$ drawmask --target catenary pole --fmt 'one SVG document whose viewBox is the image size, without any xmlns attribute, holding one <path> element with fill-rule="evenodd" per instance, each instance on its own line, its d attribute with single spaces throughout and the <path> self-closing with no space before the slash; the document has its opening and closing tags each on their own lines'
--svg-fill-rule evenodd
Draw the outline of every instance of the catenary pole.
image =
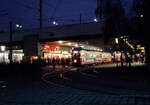
<svg viewBox="0 0 150 105">
<path fill-rule="evenodd" d="M 10 63 L 11 65 L 13 61 L 12 60 L 12 48 L 13 36 L 12 26 L 12 22 L 10 20 L 9 24 L 10 28 L 10 34 L 9 45 L 9 49 L 10 53 L 9 51 L 9 57 Z"/>
</svg>

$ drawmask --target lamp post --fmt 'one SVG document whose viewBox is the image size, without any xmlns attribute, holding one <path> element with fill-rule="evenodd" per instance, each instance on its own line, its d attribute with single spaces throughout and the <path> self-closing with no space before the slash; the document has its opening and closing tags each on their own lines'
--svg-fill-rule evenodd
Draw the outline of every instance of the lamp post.
<svg viewBox="0 0 150 105">
<path fill-rule="evenodd" d="M 13 60 L 12 61 L 13 55 L 12 49 L 13 45 L 13 28 L 11 20 L 9 23 L 10 29 L 9 43 L 9 52 L 10 50 L 9 55 L 10 64 L 12 64 Z M 20 29 L 22 28 L 22 25 L 20 24 L 16 24 L 16 27 Z"/>
<path fill-rule="evenodd" d="M 115 38 L 115 43 L 118 44 L 119 42 L 118 38 Z"/>
<path fill-rule="evenodd" d="M 116 61 L 116 54 L 117 52 L 116 51 L 118 51 L 119 39 L 120 38 L 115 38 L 115 45 L 116 49 L 115 47 L 116 52 L 115 50 L 114 57 L 114 62 L 117 62 L 117 68 L 118 66 L 118 56 Z"/>
<path fill-rule="evenodd" d="M 5 54 L 6 46 L 0 46 L 0 48 L 3 54 L 3 61 L 5 64 Z"/>
<path fill-rule="evenodd" d="M 22 29 L 22 25 L 20 24 L 16 24 L 16 28 L 21 29 Z"/>
<path fill-rule="evenodd" d="M 12 64 L 12 39 L 13 41 L 12 33 L 13 35 L 12 28 L 12 22 L 8 23 L 10 24 L 10 32 L 9 45 L 9 49 L 10 53 L 9 51 L 9 56 L 10 64 Z"/>
</svg>

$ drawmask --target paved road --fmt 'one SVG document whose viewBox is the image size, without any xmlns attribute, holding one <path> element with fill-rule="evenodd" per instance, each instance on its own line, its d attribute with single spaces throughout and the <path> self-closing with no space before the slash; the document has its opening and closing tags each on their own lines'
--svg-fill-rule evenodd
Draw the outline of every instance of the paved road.
<svg viewBox="0 0 150 105">
<path fill-rule="evenodd" d="M 23 86 L 18 87 L 16 86 L 12 86 L 4 89 L 0 89 L 0 94 L 1 92 L 0 99 L 0 105 L 149 105 L 150 103 L 150 96 L 146 95 L 141 97 L 141 96 L 134 95 L 128 96 L 118 96 L 103 94 L 81 90 L 65 87 L 57 87 L 47 84 L 46 84 L 41 81 L 42 82 L 39 82 L 29 83 Z"/>
<path fill-rule="evenodd" d="M 0 105 L 150 105 L 150 95 L 146 94 L 148 95 L 130 94 L 131 95 L 126 94 L 122 95 L 113 95 L 105 93 L 92 92 L 87 90 L 82 90 L 69 87 L 65 87 L 57 86 L 47 83 L 43 82 L 42 80 L 34 81 L 27 81 L 15 80 L 17 81 L 12 80 L 10 81 L 1 81 L 0 84 Z M 54 71 L 53 69 L 48 68 L 48 71 Z M 76 70 L 76 68 L 72 68 L 72 67 L 69 69 Z M 57 71 L 61 70 L 58 68 L 56 68 Z M 133 92 L 136 93 L 136 91 Z"/>
</svg>

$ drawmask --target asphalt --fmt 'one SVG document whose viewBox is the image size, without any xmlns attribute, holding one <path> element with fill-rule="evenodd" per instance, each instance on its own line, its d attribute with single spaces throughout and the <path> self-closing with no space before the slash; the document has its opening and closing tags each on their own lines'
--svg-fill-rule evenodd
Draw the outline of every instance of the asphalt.
<svg viewBox="0 0 150 105">
<path fill-rule="evenodd" d="M 0 105 L 150 105 L 150 95 L 148 94 L 141 93 L 141 94 L 135 90 L 129 91 L 123 91 L 127 93 L 131 92 L 134 94 L 124 94 L 116 95 L 110 94 L 103 92 L 97 92 L 91 91 L 84 89 L 75 88 L 67 86 L 57 86 L 53 84 L 49 83 L 46 82 L 41 79 L 39 80 L 28 81 L 24 80 L 18 80 L 11 80 L 7 81 L 3 80 L 0 80 Z M 48 66 L 43 68 L 45 71 L 45 73 L 51 72 L 55 70 L 50 66 Z M 67 69 L 75 71 L 78 68 L 71 67 L 67 67 L 63 69 L 63 70 Z M 62 69 L 61 67 L 56 67 L 56 71 L 58 71 L 62 70 Z M 104 89 L 107 90 L 106 86 Z M 120 91 L 118 88 L 118 92 Z M 108 90 L 110 90 L 109 87 Z"/>
</svg>

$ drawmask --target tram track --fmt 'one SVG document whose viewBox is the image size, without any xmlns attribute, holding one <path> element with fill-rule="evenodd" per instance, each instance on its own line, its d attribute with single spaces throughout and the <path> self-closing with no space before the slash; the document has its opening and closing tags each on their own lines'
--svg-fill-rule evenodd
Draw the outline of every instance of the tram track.
<svg viewBox="0 0 150 105">
<path fill-rule="evenodd" d="M 100 91 L 99 87 L 95 86 L 90 86 L 90 84 L 82 83 L 84 82 L 77 81 L 72 78 L 69 77 L 65 75 L 65 73 L 72 72 L 77 72 L 75 71 L 63 71 L 65 72 L 57 73 L 57 75 L 53 76 L 50 75 L 54 75 L 52 73 L 44 75 L 42 78 L 43 81 L 51 85 L 62 87 L 76 88 L 82 90 L 87 90 L 93 92 L 97 92 L 105 94 L 115 95 L 119 95 L 112 92 L 107 91 L 102 89 Z M 61 75 L 63 76 L 60 76 Z"/>
<path fill-rule="evenodd" d="M 134 94 L 135 90 L 131 89 L 128 89 L 122 86 L 117 86 L 109 84 L 107 84 L 103 82 L 101 82 L 101 78 L 96 77 L 96 78 L 90 75 L 83 74 L 80 70 L 76 71 L 66 70 L 59 72 L 52 74 L 54 73 L 47 74 L 43 79 L 45 82 L 56 86 L 67 87 L 75 88 L 83 90 L 89 90 L 89 91 L 102 93 L 114 95 L 127 95 L 127 93 L 131 93 L 128 95 L 130 95 Z M 143 91 L 142 90 L 138 90 L 138 93 L 143 93 Z M 125 91 L 127 92 L 124 92 Z"/>
</svg>

